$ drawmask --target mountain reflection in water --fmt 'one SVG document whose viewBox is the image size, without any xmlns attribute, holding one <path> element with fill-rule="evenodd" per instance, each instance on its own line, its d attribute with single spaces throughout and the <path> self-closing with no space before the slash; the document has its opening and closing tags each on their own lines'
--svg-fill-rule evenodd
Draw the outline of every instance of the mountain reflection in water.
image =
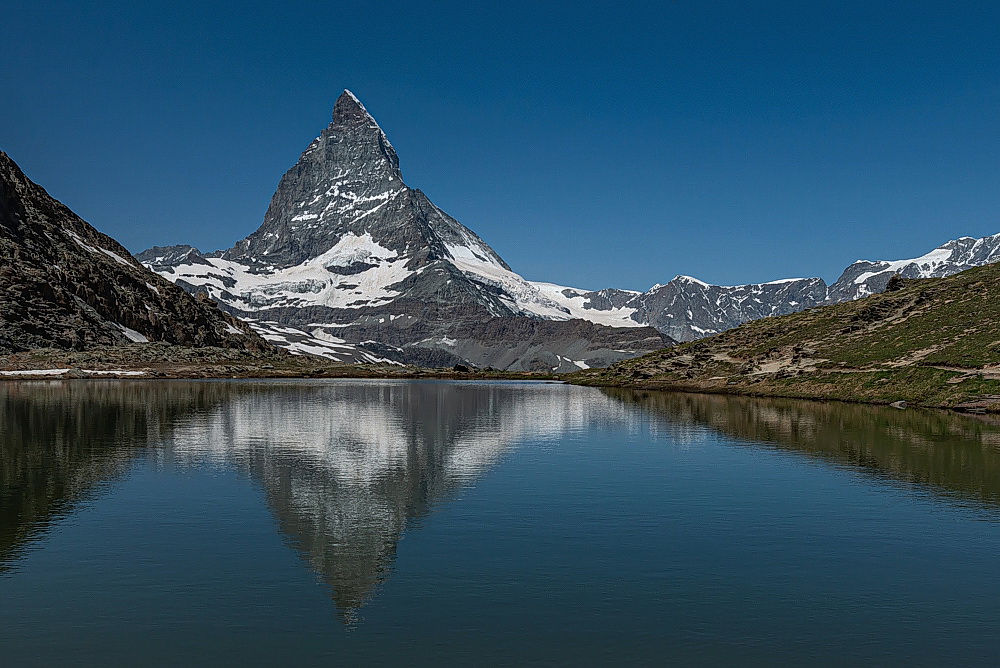
<svg viewBox="0 0 1000 668">
<path fill-rule="evenodd" d="M 0 412 L 0 569 L 16 560 L 26 545 L 81 500 L 125 472 L 135 456 L 150 456 L 164 467 L 217 467 L 241 472 L 260 484 L 282 532 L 330 589 L 340 617 L 347 623 L 390 572 L 399 538 L 406 528 L 427 515 L 435 505 L 476 480 L 521 439 L 545 440 L 588 425 L 593 414 L 626 416 L 631 409 L 586 387 L 554 392 L 548 384 L 351 381 L 323 382 L 173 382 L 55 381 L 4 384 Z"/>
<path fill-rule="evenodd" d="M 220 407 L 177 426 L 162 446 L 165 456 L 177 463 L 209 463 L 239 470 L 261 484 L 282 532 L 330 587 L 341 618 L 347 622 L 389 573 L 400 537 L 407 526 L 427 515 L 435 504 L 477 479 L 520 439 L 554 437 L 587 423 L 593 403 L 614 404 L 605 397 L 577 388 L 555 393 L 547 385 L 463 384 L 440 382 L 349 382 L 318 384 L 292 382 L 277 384 L 244 384 Z"/>
<path fill-rule="evenodd" d="M 554 441 L 612 423 L 632 431 L 646 429 L 672 443 L 697 442 L 708 429 L 752 446 L 762 444 L 819 459 L 956 502 L 995 510 L 1000 504 L 1000 426 L 947 413 L 880 408 L 846 404 L 584 388 L 543 384 L 358 381 L 196 382 L 34 381 L 0 383 L 0 574 L 15 567 L 29 545 L 40 544 L 51 525 L 128 473 L 135 460 L 151 461 L 167 470 L 213 468 L 238 471 L 259 485 L 284 537 L 329 588 L 341 619 L 349 623 L 391 571 L 399 538 L 441 503 L 472 484 L 522 441 Z"/>
<path fill-rule="evenodd" d="M 607 389 L 603 393 L 627 405 L 642 408 L 674 432 L 689 427 L 708 427 L 724 435 L 814 457 L 859 471 L 886 481 L 905 484 L 961 504 L 996 510 L 1000 503 L 1000 426 L 994 418 L 979 419 L 942 411 L 899 409 L 846 403 Z"/>
</svg>

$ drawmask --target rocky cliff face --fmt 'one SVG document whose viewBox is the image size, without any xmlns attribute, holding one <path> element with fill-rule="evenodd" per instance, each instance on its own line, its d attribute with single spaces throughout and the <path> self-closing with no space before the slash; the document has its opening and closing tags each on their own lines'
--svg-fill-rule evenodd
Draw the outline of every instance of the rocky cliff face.
<svg viewBox="0 0 1000 668">
<path fill-rule="evenodd" d="M 34 348 L 49 347 L 81 350 L 91 346 L 157 341 L 193 346 L 211 346 L 260 350 L 269 346 L 245 324 L 225 314 L 204 300 L 199 300 L 144 268 L 117 242 L 93 228 L 27 178 L 6 154 L 0 151 L 0 352 L 15 352 Z"/>
<path fill-rule="evenodd" d="M 136 256 L 148 267 L 195 294 L 205 294 L 236 315 L 249 321 L 271 340 L 298 352 L 317 352 L 342 361 L 354 361 L 346 354 L 347 347 L 384 359 L 431 365 L 462 363 L 505 368 L 573 370 L 616 361 L 667 345 L 672 341 L 620 312 L 592 312 L 601 326 L 580 326 L 572 300 L 521 278 L 475 233 L 436 207 L 424 193 L 403 183 L 397 155 L 380 127 L 354 95 L 347 91 L 336 101 L 332 121 L 281 180 L 260 228 L 225 252 L 204 255 L 189 246 L 155 247 Z M 511 319 L 555 321 L 543 327 L 532 327 L 528 340 L 510 340 Z M 341 346 L 340 351 L 323 348 L 331 343 Z"/>
</svg>

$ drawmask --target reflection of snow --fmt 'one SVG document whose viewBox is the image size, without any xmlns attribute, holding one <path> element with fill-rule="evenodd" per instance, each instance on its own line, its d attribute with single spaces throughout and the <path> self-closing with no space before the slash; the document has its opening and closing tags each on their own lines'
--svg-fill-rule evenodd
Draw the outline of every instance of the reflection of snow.
<svg viewBox="0 0 1000 668">
<path fill-rule="evenodd" d="M 514 444 L 529 439 L 553 439 L 566 432 L 584 429 L 592 417 L 625 419 L 626 408 L 592 389 L 540 383 L 491 383 L 473 384 L 376 381 L 343 381 L 332 383 L 270 383 L 254 385 L 250 391 L 238 393 L 212 412 L 192 418 L 175 430 L 170 450 L 177 458 L 193 462 L 231 463 L 247 453 L 296 459 L 341 484 L 362 485 L 376 483 L 389 472 L 426 463 L 428 456 L 437 457 L 444 466 L 443 477 L 467 480 L 483 472 Z"/>
</svg>

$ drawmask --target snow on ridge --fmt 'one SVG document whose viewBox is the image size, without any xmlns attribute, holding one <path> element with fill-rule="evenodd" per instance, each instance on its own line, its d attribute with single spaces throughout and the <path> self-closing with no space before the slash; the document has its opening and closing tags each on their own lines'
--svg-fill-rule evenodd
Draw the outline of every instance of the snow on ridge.
<svg viewBox="0 0 1000 668">
<path fill-rule="evenodd" d="M 693 277 L 685 275 L 677 275 L 670 281 L 664 284 L 656 283 L 644 294 L 648 294 L 656 291 L 675 283 L 682 283 L 693 284 L 705 288 L 717 288 L 723 290 L 734 290 L 758 287 L 768 285 L 776 285 L 814 279 L 794 278 L 781 279 L 760 283 L 749 283 L 737 285 L 722 285 L 709 283 Z"/>
<path fill-rule="evenodd" d="M 678 275 L 672 280 L 677 281 L 683 281 L 687 282 L 694 283 L 703 287 L 712 287 L 711 285 L 691 276 L 683 275 Z M 717 286 L 720 287 L 732 287 L 730 286 Z"/>
<path fill-rule="evenodd" d="M 207 258 L 196 264 L 182 264 L 160 274 L 172 281 L 182 280 L 205 288 L 211 298 L 244 311 L 253 311 L 277 307 L 326 306 L 333 308 L 349 308 L 360 303 L 367 305 L 390 301 L 399 293 L 389 288 L 420 270 L 406 269 L 406 263 L 396 251 L 385 248 L 373 241 L 370 232 L 360 236 L 349 232 L 324 253 L 301 264 L 267 273 L 260 273 L 241 263 L 221 258 Z M 374 265 L 354 274 L 340 274 L 328 271 L 326 267 L 347 267 L 356 262 Z"/>
<path fill-rule="evenodd" d="M 934 249 L 921 257 L 906 259 L 889 261 L 885 260 L 857 260 L 852 264 L 870 264 L 884 267 L 883 271 L 888 270 L 896 270 L 901 269 L 911 264 L 939 264 L 949 260 L 954 253 L 954 248 L 947 248 L 947 244 Z"/>
<path fill-rule="evenodd" d="M 136 268 L 134 264 L 126 260 L 119 255 L 106 249 L 88 244 L 78 235 L 71 230 L 67 230 L 67 234 L 80 246 L 86 250 L 96 254 L 103 254 L 109 257 L 125 267 L 132 269 Z"/>
<path fill-rule="evenodd" d="M 446 244 L 454 265 L 468 277 L 475 281 L 500 288 L 512 298 L 515 309 L 551 320 L 581 319 L 603 325 L 621 327 L 639 327 L 644 326 L 630 318 L 636 309 L 618 309 L 606 311 L 583 308 L 588 299 L 582 296 L 566 297 L 561 291 L 571 289 L 553 284 L 530 282 L 514 272 L 504 268 L 487 255 L 488 260 L 480 257 L 469 247 Z"/>
<path fill-rule="evenodd" d="M 563 292 L 567 290 L 583 293 L 591 292 L 544 282 L 527 282 L 538 291 L 542 296 L 566 310 L 570 318 L 581 319 L 603 325 L 617 327 L 640 327 L 645 325 L 631 318 L 637 309 L 627 307 L 605 310 L 600 310 L 585 307 L 589 299 L 583 295 L 568 297 Z M 532 311 L 539 315 L 545 315 L 537 311 Z"/>
<path fill-rule="evenodd" d="M 814 280 L 816 279 L 802 278 L 789 278 L 785 279 L 780 279 L 758 284 L 759 285 L 775 285 L 796 282 L 801 281 Z"/>
</svg>

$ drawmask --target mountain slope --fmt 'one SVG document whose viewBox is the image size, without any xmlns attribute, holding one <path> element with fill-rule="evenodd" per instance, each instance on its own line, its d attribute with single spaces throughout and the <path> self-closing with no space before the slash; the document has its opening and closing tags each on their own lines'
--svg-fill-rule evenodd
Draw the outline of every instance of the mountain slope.
<svg viewBox="0 0 1000 668">
<path fill-rule="evenodd" d="M 977 406 L 1000 410 L 1000 265 L 990 264 L 943 278 L 915 280 L 895 279 L 886 292 L 861 299 L 810 309 L 800 313 L 754 321 L 715 336 L 617 364 L 606 370 L 582 372 L 575 377 L 582 383 L 781 396 L 827 398 L 888 403 L 901 400 L 931 406 Z"/>
<path fill-rule="evenodd" d="M 478 366 L 494 365 L 498 359 L 510 370 L 536 370 L 546 365 L 563 371 L 605 364 L 666 345 L 671 340 L 627 317 L 630 312 L 600 313 L 599 324 L 618 326 L 612 331 L 578 325 L 571 298 L 553 296 L 518 275 L 475 233 L 439 209 L 422 192 L 403 183 L 397 155 L 380 127 L 352 93 L 345 91 L 336 102 L 331 123 L 307 148 L 281 180 L 260 228 L 227 251 L 204 255 L 189 246 L 157 247 L 136 255 L 148 267 L 191 292 L 205 294 L 235 315 L 255 323 L 269 322 L 301 332 L 297 342 L 319 349 L 322 341 L 339 341 L 397 361 L 436 365 L 470 362 Z M 534 330 L 532 343 L 513 355 L 501 334 L 508 326 L 479 327 L 497 318 L 566 321 Z"/>
<path fill-rule="evenodd" d="M 81 350 L 92 346 L 157 341 L 193 346 L 211 346 L 259 351 L 270 347 L 245 324 L 231 317 L 204 301 L 196 299 L 144 268 L 117 242 L 93 228 L 27 178 L 10 157 L 0 151 L 0 353 L 47 347 Z"/>
</svg>

